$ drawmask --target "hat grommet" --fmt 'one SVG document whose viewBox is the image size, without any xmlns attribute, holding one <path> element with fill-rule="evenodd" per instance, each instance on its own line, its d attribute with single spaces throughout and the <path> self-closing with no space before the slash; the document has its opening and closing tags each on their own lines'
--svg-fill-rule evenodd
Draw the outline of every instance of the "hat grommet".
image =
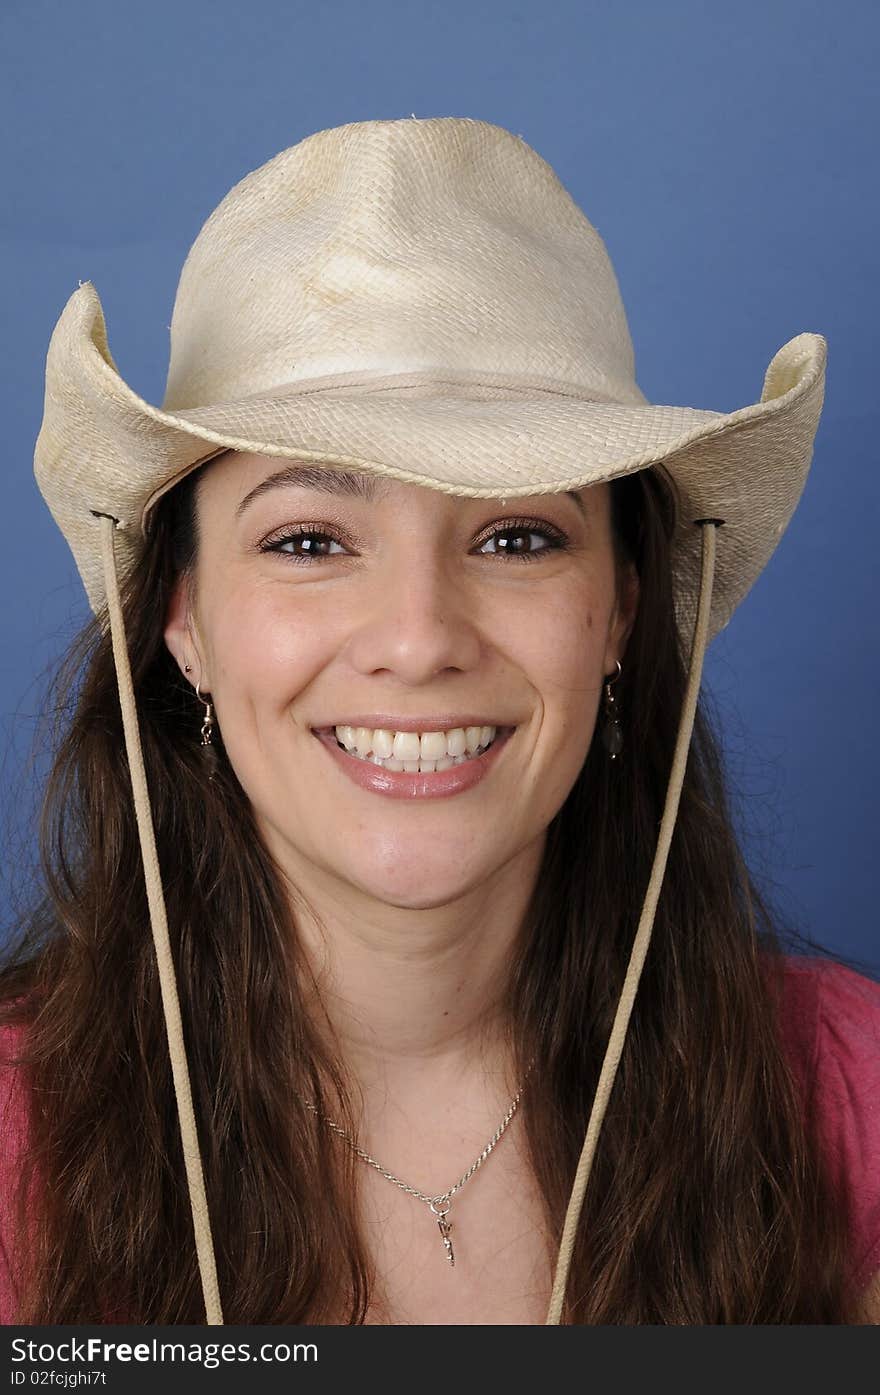
<svg viewBox="0 0 880 1395">
<path fill-rule="evenodd" d="M 89 511 L 91 515 L 97 518 L 110 518 L 118 529 L 124 529 L 125 525 L 124 521 L 113 515 L 105 511 L 90 509 Z"/>
</svg>

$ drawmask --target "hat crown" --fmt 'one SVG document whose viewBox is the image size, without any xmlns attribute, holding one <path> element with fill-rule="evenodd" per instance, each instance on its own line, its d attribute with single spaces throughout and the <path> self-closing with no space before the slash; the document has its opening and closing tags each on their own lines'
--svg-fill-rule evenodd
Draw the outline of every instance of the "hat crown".
<svg viewBox="0 0 880 1395">
<path fill-rule="evenodd" d="M 635 382 L 633 348 L 618 285 L 604 242 L 545 160 L 520 137 L 497 125 L 463 117 L 361 121 L 315 133 L 269 160 L 239 181 L 209 216 L 189 251 L 180 276 L 171 323 L 171 349 L 163 410 L 174 411 L 330 381 L 336 387 L 399 375 L 438 382 L 531 386 L 601 401 L 645 402 Z"/>
</svg>

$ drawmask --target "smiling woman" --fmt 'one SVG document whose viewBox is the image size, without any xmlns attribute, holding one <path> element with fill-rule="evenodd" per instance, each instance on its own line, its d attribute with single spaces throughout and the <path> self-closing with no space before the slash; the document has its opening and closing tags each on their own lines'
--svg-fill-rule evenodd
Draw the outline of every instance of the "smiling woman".
<svg viewBox="0 0 880 1395">
<path fill-rule="evenodd" d="M 76 556 L 95 616 L 61 663 L 49 710 L 68 711 L 46 790 L 41 833 L 46 885 L 3 974 L 5 1164 L 3 1317 L 26 1322 L 584 1324 L 844 1323 L 876 1320 L 869 1284 L 880 1268 L 880 1134 L 872 1104 L 880 1087 L 880 985 L 820 952 L 795 954 L 746 866 L 731 825 L 718 734 L 700 687 L 703 653 L 770 557 L 803 488 L 824 388 L 824 340 L 799 335 L 770 364 L 761 401 L 730 415 L 646 404 L 634 381 L 628 333 L 604 246 L 543 161 L 520 139 L 488 123 L 441 119 L 358 124 L 308 138 L 237 185 L 197 239 L 180 280 L 165 406 L 144 404 L 115 373 L 94 288 L 80 287 L 55 330 L 36 477 Z M 392 275 L 394 237 L 410 302 L 377 299 L 362 257 L 365 216 Z M 353 264 L 313 240 L 328 225 L 361 251 Z M 347 210 L 353 177 L 372 197 Z"/>
</svg>

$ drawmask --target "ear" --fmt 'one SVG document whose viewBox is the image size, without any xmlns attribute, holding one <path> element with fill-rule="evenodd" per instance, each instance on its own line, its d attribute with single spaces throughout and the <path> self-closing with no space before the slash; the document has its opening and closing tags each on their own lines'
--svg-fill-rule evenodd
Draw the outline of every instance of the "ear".
<svg viewBox="0 0 880 1395">
<path fill-rule="evenodd" d="M 206 677 L 201 647 L 192 613 L 189 578 L 184 574 L 180 574 L 175 583 L 166 613 L 164 633 L 165 643 L 185 677 L 195 686 L 196 682 L 203 683 L 207 689 L 209 685 Z M 191 670 L 189 674 L 185 672 L 187 664 Z"/>
<path fill-rule="evenodd" d="M 631 632 L 634 626 L 638 608 L 640 589 L 639 577 L 634 562 L 627 562 L 620 577 L 619 592 L 609 629 L 608 644 L 606 648 L 604 673 L 610 673 L 615 669 L 618 658 L 622 663 Z"/>
</svg>

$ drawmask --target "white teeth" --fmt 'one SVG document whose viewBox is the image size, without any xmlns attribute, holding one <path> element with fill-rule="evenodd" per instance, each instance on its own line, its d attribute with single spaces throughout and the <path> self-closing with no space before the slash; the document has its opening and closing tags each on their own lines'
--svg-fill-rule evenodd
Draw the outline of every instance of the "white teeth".
<svg viewBox="0 0 880 1395">
<path fill-rule="evenodd" d="M 334 728 L 337 739 L 350 753 L 389 769 L 421 772 L 447 769 L 483 751 L 496 737 L 499 728 L 492 726 L 457 728 L 449 731 L 415 732 L 395 732 L 385 729 L 355 728 L 343 725 Z"/>
</svg>

